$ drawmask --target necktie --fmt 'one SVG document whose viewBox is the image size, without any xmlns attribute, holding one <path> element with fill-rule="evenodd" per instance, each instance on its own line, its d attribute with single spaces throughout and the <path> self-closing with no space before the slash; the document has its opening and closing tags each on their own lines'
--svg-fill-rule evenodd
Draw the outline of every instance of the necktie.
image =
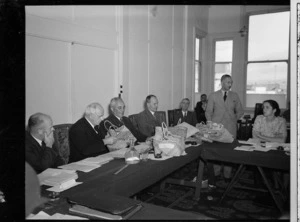
<svg viewBox="0 0 300 222">
<path fill-rule="evenodd" d="M 227 92 L 225 91 L 223 99 L 224 99 L 225 102 L 227 97 Z"/>
<path fill-rule="evenodd" d="M 46 147 L 46 145 L 44 141 L 42 141 L 42 147 Z"/>
</svg>

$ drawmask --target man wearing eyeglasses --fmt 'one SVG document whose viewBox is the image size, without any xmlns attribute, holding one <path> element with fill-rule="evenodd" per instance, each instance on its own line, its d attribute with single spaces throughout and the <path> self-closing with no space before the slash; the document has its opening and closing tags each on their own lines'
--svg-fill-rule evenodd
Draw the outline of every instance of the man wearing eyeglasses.
<svg viewBox="0 0 300 222">
<path fill-rule="evenodd" d="M 109 152 L 105 145 L 115 143 L 117 139 L 114 137 L 108 137 L 104 138 L 99 131 L 98 126 L 102 120 L 102 117 L 104 113 L 103 107 L 98 103 L 93 103 L 87 106 L 83 117 L 76 122 L 70 129 L 69 133 L 70 151 L 70 158 L 69 162 L 75 162 L 84 159 L 88 157 L 93 157 Z"/>
<path fill-rule="evenodd" d="M 42 113 L 38 113 L 31 115 L 28 121 L 28 131 L 26 132 L 25 143 L 25 150 L 26 160 L 33 168 L 36 171 L 37 175 L 48 168 L 54 168 L 64 164 L 64 161 L 62 159 L 52 148 L 54 141 L 53 133 L 54 129 L 52 120 L 50 116 Z"/>
</svg>

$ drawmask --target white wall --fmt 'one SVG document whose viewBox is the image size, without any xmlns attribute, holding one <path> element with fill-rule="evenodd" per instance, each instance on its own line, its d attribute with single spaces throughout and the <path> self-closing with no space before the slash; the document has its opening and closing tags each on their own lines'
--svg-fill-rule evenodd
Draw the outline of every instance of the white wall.
<svg viewBox="0 0 300 222">
<path fill-rule="evenodd" d="M 82 114 L 87 104 L 95 101 L 100 102 L 106 109 L 111 98 L 118 95 L 120 85 L 124 86 L 122 96 L 126 104 L 125 116 L 143 111 L 143 102 L 148 94 L 155 94 L 159 101 L 159 110 L 166 110 L 176 108 L 183 97 L 193 99 L 194 83 L 193 53 L 194 27 L 207 31 L 208 6 L 153 6 L 142 5 L 138 6 L 26 6 L 26 119 L 35 112 L 45 112 L 52 116 L 55 124 L 70 122 L 75 122 Z M 46 82 L 42 88 L 38 83 L 42 81 Z"/>
<path fill-rule="evenodd" d="M 82 115 L 86 106 L 92 102 L 100 102 L 106 110 L 111 98 L 118 95 L 118 90 L 120 70 L 118 70 L 118 55 L 119 51 L 118 44 L 119 33 L 117 31 L 117 6 L 95 6 L 91 7 L 85 6 L 27 6 L 25 10 L 26 12 L 26 122 L 30 115 L 36 112 L 44 112 L 51 115 L 55 124 L 70 122 L 74 122 L 79 119 Z"/>
</svg>

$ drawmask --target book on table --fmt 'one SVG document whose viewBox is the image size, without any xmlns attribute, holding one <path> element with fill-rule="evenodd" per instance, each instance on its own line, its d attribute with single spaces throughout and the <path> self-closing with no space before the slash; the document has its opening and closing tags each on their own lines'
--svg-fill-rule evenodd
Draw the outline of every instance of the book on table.
<svg viewBox="0 0 300 222">
<path fill-rule="evenodd" d="M 70 213 L 80 216 L 84 216 L 93 219 L 121 220 L 128 219 L 134 214 L 142 208 L 141 202 L 129 198 L 116 195 L 112 194 L 105 193 L 97 190 L 98 189 L 92 189 L 85 192 L 77 193 L 73 195 L 68 197 L 68 201 L 73 205 L 69 210 Z"/>
</svg>

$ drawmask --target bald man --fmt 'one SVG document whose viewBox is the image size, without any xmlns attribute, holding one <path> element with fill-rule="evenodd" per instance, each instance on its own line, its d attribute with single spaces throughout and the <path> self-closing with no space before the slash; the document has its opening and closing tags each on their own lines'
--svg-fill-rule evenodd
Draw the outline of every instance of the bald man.
<svg viewBox="0 0 300 222">
<path fill-rule="evenodd" d="M 63 160 L 52 148 L 54 141 L 53 133 L 54 129 L 52 120 L 50 116 L 42 113 L 38 113 L 31 115 L 28 121 L 28 130 L 25 136 L 25 152 L 26 160 L 32 167 L 36 171 L 37 175 L 48 168 L 54 168 L 64 164 Z"/>
<path fill-rule="evenodd" d="M 75 162 L 84 159 L 88 157 L 93 157 L 109 152 L 105 145 L 108 144 L 113 144 L 117 139 L 113 137 L 104 138 L 99 131 L 98 126 L 102 120 L 102 117 L 104 113 L 103 107 L 98 103 L 92 103 L 87 106 L 83 117 L 76 122 L 70 129 L 69 133 L 70 147 L 70 158 L 69 162 Z"/>
</svg>

